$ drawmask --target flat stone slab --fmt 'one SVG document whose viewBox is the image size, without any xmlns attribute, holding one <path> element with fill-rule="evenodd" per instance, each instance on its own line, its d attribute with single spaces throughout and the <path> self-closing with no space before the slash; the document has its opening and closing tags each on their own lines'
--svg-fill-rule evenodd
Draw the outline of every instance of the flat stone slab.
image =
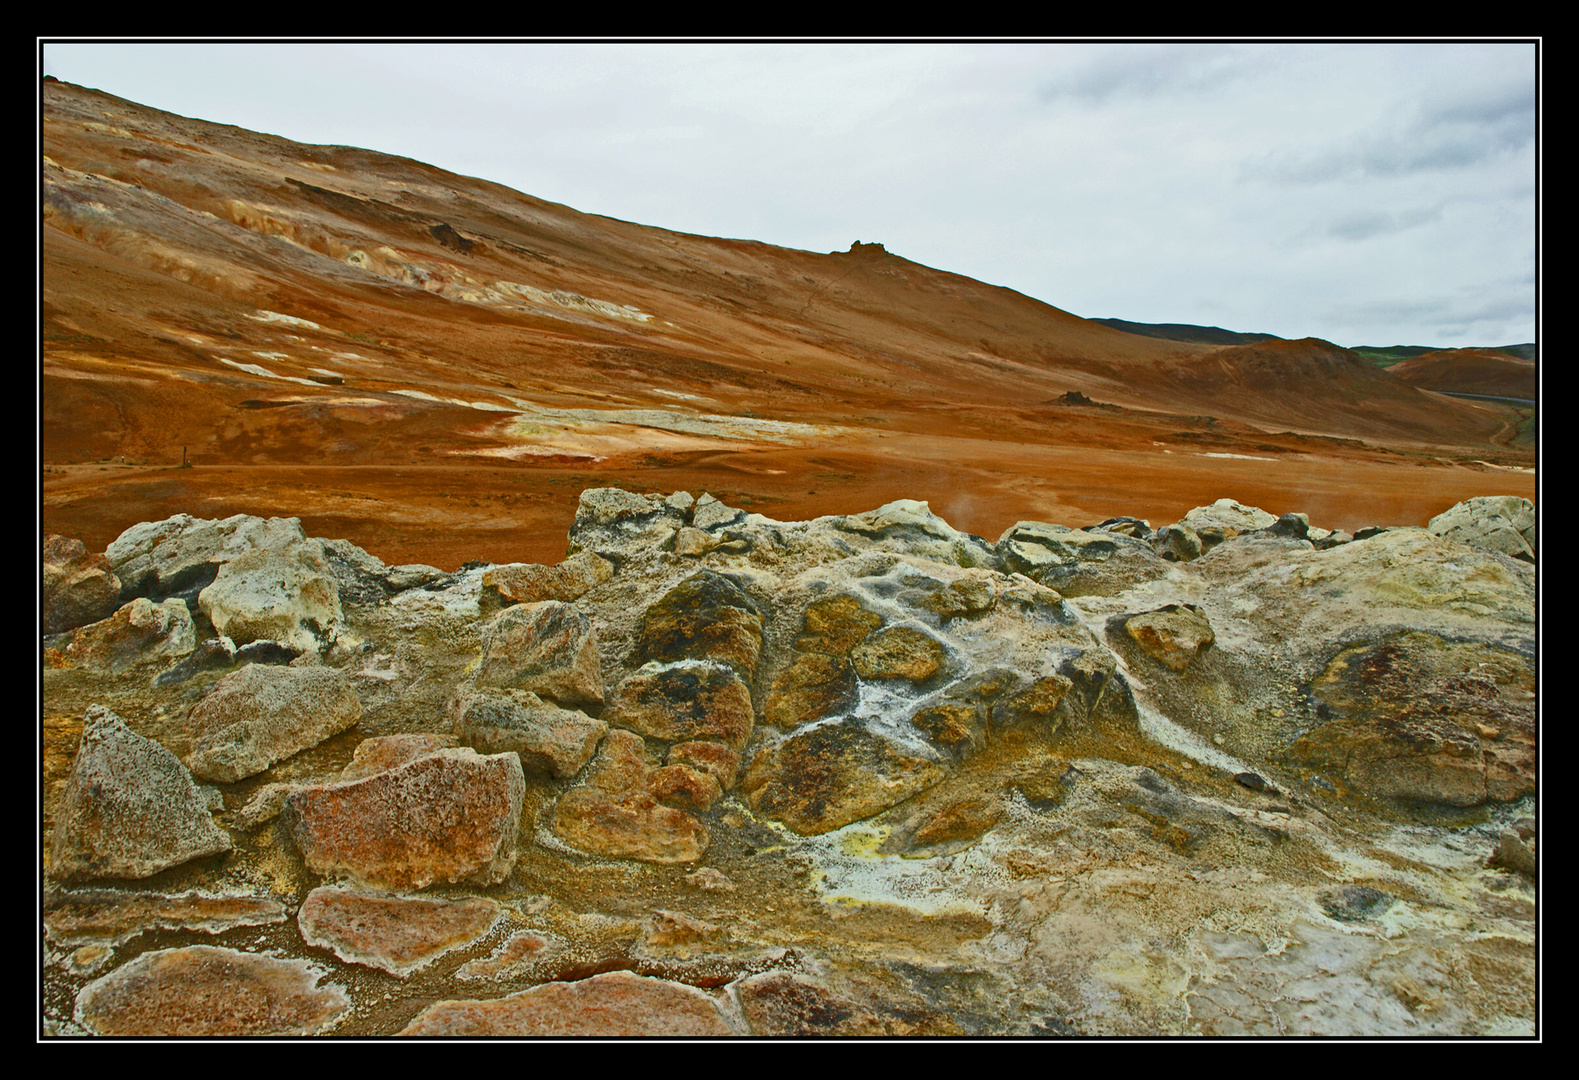
<svg viewBox="0 0 1579 1080">
<path fill-rule="evenodd" d="M 571 983 L 549 983 L 500 999 L 484 1001 L 447 1000 L 436 1003 L 422 1012 L 399 1034 L 407 1036 L 484 1037 L 492 1036 L 619 1037 L 720 1037 L 734 1034 L 713 999 L 698 989 L 684 984 L 618 971 Z"/>
<path fill-rule="evenodd" d="M 470 944 L 487 933 L 502 912 L 497 902 L 480 897 L 458 900 L 374 895 L 328 885 L 311 891 L 298 911 L 298 924 L 307 943 L 330 949 L 343 961 L 365 965 L 405 978 L 453 950 Z"/>
<path fill-rule="evenodd" d="M 419 890 L 439 881 L 496 884 L 508 877 L 515 864 L 525 782 L 519 759 L 514 753 L 484 757 L 466 748 L 437 751 L 389 770 L 356 781 L 303 787 L 287 796 L 282 814 L 311 872 L 328 876 L 346 876 L 370 885 L 400 890 Z"/>
<path fill-rule="evenodd" d="M 259 896 L 212 894 L 196 891 L 176 895 L 103 889 L 68 892 L 49 899 L 43 921 L 46 934 L 51 943 L 68 948 L 91 943 L 117 945 L 151 930 L 195 930 L 215 934 L 239 926 L 267 925 L 285 921 L 285 906 L 278 900 Z"/>
<path fill-rule="evenodd" d="M 131 731 L 117 715 L 102 706 L 92 706 L 86 714 L 81 740 L 56 818 L 50 875 L 60 880 L 103 878 L 142 878 L 191 860 L 231 850 L 230 836 L 213 822 L 207 803 L 186 768 L 168 749 Z"/>
<path fill-rule="evenodd" d="M 331 1028 L 351 1008 L 346 990 L 335 984 L 317 985 L 326 972 L 313 964 L 209 946 L 195 946 L 147 953 L 86 986 L 76 999 L 75 1022 L 98 1035 L 128 1037 L 229 1037 L 313 1035 Z"/>
<path fill-rule="evenodd" d="M 195 776 L 228 784 L 252 776 L 355 725 L 363 710 L 348 678 L 339 670 L 323 667 L 285 667 L 251 664 L 221 680 L 188 716 L 195 747 L 186 760 Z"/>
</svg>

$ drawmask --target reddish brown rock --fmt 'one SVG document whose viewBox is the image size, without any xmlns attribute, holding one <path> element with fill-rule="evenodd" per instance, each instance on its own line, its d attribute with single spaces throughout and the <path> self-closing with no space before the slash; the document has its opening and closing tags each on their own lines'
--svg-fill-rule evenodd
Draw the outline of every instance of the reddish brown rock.
<svg viewBox="0 0 1579 1080">
<path fill-rule="evenodd" d="M 255 774 L 356 724 L 363 710 L 347 676 L 328 667 L 285 667 L 251 664 L 221 680 L 191 711 L 188 722 L 195 747 L 186 759 L 195 776 L 230 784 Z"/>
<path fill-rule="evenodd" d="M 671 747 L 666 760 L 668 764 L 684 764 L 703 772 L 708 772 L 716 778 L 722 791 L 727 791 L 733 786 L 740 766 L 740 753 L 721 743 L 702 741 L 675 744 Z"/>
<path fill-rule="evenodd" d="M 730 667 L 724 664 L 690 660 L 665 665 L 649 664 L 623 682 L 610 698 L 604 717 L 610 724 L 630 729 L 652 738 L 668 742 L 711 741 L 723 743 L 738 751 L 744 747 L 753 729 L 753 711 L 749 688 Z"/>
<path fill-rule="evenodd" d="M 903 679 L 912 682 L 923 682 L 938 673 L 946 656 L 941 641 L 922 631 L 908 626 L 893 626 L 874 632 L 852 651 L 851 658 L 856 672 L 864 678 Z"/>
<path fill-rule="evenodd" d="M 488 957 L 467 962 L 458 969 L 456 977 L 463 980 L 482 980 L 509 979 L 527 975 L 534 966 L 562 952 L 565 944 L 557 938 L 534 930 L 524 930 L 513 933 Z"/>
<path fill-rule="evenodd" d="M 297 1036 L 317 1034 L 333 1026 L 351 1007 L 344 989 L 335 984 L 317 985 L 325 972 L 302 960 L 287 960 L 207 945 L 147 953 L 83 988 L 76 1001 L 76 1022 L 98 1035 L 124 1037 L 212 1037 Z"/>
<path fill-rule="evenodd" d="M 484 631 L 477 680 L 479 686 L 528 690 L 566 705 L 595 705 L 603 703 L 604 692 L 595 631 L 580 611 L 567 603 L 548 601 L 507 607 Z"/>
<path fill-rule="evenodd" d="M 525 783 L 519 760 L 513 753 L 484 757 L 469 749 L 442 750 L 357 781 L 301 787 L 286 798 L 283 816 L 310 870 L 318 874 L 349 877 L 371 885 L 415 891 L 439 881 L 494 884 L 507 878 L 515 862 Z"/>
<path fill-rule="evenodd" d="M 361 779 L 394 769 L 440 750 L 458 748 L 459 742 L 456 736 L 427 733 L 411 733 L 363 739 L 357 746 L 351 762 L 342 769 L 338 780 L 345 782 Z"/>
<path fill-rule="evenodd" d="M 880 1018 L 856 1003 L 831 991 L 813 979 L 788 972 L 774 971 L 752 976 L 737 982 L 733 988 L 753 1034 L 766 1037 L 805 1036 L 881 1036 L 890 1033 Z"/>
<path fill-rule="evenodd" d="M 479 897 L 457 900 L 374 895 L 332 886 L 314 889 L 303 902 L 297 917 L 303 938 L 310 945 L 331 949 L 341 960 L 374 967 L 404 979 L 452 950 L 468 945 L 487 933 L 502 911 L 495 901 Z"/>
<path fill-rule="evenodd" d="M 60 633 L 107 618 L 119 607 L 120 583 L 105 555 L 89 553 L 81 541 L 51 534 L 43 540 L 41 567 L 41 632 L 46 635 Z"/>
<path fill-rule="evenodd" d="M 614 575 L 614 564 L 591 552 L 580 552 L 553 566 L 517 563 L 494 566 L 484 573 L 481 586 L 481 603 L 485 609 L 551 600 L 566 602 L 573 601 Z"/>
<path fill-rule="evenodd" d="M 218 933 L 237 926 L 254 926 L 284 922 L 285 906 L 278 900 L 261 896 L 212 894 L 195 891 L 177 895 L 104 889 L 74 891 L 57 895 L 47 902 L 44 923 L 48 939 L 54 944 L 70 946 L 92 943 L 120 944 L 144 932 L 157 929 L 176 929 Z"/>
<path fill-rule="evenodd" d="M 562 795 L 555 810 L 553 832 L 569 845 L 592 854 L 664 864 L 694 862 L 704 854 L 710 838 L 706 827 L 688 812 L 663 805 L 651 787 L 658 770 L 640 735 L 616 728 L 606 736 L 586 782 Z"/>
<path fill-rule="evenodd" d="M 199 792 L 189 772 L 168 749 L 131 731 L 119 717 L 100 705 L 87 711 L 77 754 L 56 816 L 50 875 L 61 880 L 101 878 L 142 878 L 190 860 L 231 850 L 230 837 L 212 821 L 206 799 Z"/>
<path fill-rule="evenodd" d="M 699 771 L 686 764 L 670 764 L 654 770 L 647 784 L 648 789 L 655 798 L 664 804 L 686 809 L 704 811 L 710 808 L 722 794 L 722 789 L 716 777 L 710 773 Z"/>
<path fill-rule="evenodd" d="M 492 1036 L 583 1037 L 617 1038 L 647 1036 L 672 1038 L 728 1036 L 734 1034 L 712 998 L 693 987 L 620 970 L 572 983 L 548 983 L 501 999 L 486 1001 L 441 1001 L 424 1010 L 399 1035 L 414 1036 L 484 1037 Z"/>
</svg>

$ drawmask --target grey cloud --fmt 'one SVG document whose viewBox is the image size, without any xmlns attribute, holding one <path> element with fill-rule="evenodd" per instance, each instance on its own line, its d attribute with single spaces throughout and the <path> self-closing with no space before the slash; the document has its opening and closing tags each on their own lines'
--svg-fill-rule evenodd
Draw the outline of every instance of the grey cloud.
<svg viewBox="0 0 1579 1080">
<path fill-rule="evenodd" d="M 1384 211 L 1364 211 L 1343 216 L 1328 224 L 1325 234 L 1339 239 L 1355 241 L 1396 233 L 1440 220 L 1442 215 L 1441 207 L 1403 211 L 1397 214 Z"/>
<path fill-rule="evenodd" d="M 1211 89 L 1245 76 L 1254 61 L 1246 54 L 1224 46 L 1178 45 L 1174 46 L 1145 46 L 1088 53 L 1084 62 L 1077 61 L 1043 84 L 1039 94 L 1044 103 L 1067 97 L 1100 104 L 1116 96 L 1151 96 L 1163 93 Z"/>
</svg>

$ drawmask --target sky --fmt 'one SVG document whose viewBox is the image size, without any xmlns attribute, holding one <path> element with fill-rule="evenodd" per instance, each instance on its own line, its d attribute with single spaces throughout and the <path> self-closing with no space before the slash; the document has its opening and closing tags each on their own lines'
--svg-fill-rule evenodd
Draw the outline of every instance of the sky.
<svg viewBox="0 0 1579 1080">
<path fill-rule="evenodd" d="M 1537 47 L 1532 41 L 1422 42 L 500 43 L 42 42 L 43 73 L 164 110 L 313 143 L 359 146 L 409 157 L 596 214 L 687 232 L 825 252 L 873 241 L 910 260 L 1003 286 L 1083 316 L 1199 324 L 1355 345 L 1500 345 L 1535 341 L 1538 274 Z"/>
</svg>

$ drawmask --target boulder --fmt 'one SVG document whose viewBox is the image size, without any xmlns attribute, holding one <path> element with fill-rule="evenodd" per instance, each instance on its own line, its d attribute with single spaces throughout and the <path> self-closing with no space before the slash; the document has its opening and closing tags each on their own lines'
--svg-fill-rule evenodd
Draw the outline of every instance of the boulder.
<svg viewBox="0 0 1579 1080">
<path fill-rule="evenodd" d="M 1485 550 L 1499 552 L 1530 563 L 1536 562 L 1536 550 L 1538 541 L 1537 518 L 1534 505 L 1527 499 L 1514 496 L 1475 497 L 1459 503 L 1430 520 L 1426 527 L 1432 534 Z"/>
<path fill-rule="evenodd" d="M 195 627 L 187 604 L 179 599 L 170 599 L 157 604 L 140 596 L 123 605 L 108 618 L 75 630 L 64 652 L 65 660 L 74 665 L 114 673 L 145 665 L 161 663 L 187 656 L 195 649 Z"/>
<path fill-rule="evenodd" d="M 849 719 L 811 727 L 759 752 L 751 762 L 741 786 L 753 809 L 788 826 L 801 835 L 818 835 L 873 816 L 938 783 L 947 772 L 944 764 L 906 749 L 883 736 L 870 732 L 857 722 Z"/>
<path fill-rule="evenodd" d="M 115 1037 L 212 1037 L 301 1036 L 317 1034 L 331 1028 L 351 1010 L 351 1002 L 343 987 L 332 983 L 319 986 L 324 970 L 308 962 L 200 945 L 147 953 L 84 987 L 77 999 L 76 1020 L 94 1034 Z"/>
<path fill-rule="evenodd" d="M 502 998 L 490 1000 L 444 1000 L 427 1007 L 400 1034 L 406 1036 L 485 1037 L 594 1037 L 609 1038 L 654 1037 L 670 1038 L 727 1036 L 734 1034 L 713 999 L 695 987 L 617 970 L 576 982 L 551 982 Z"/>
<path fill-rule="evenodd" d="M 637 655 L 639 661 L 714 660 L 731 666 L 747 681 L 754 677 L 762 643 L 763 619 L 757 606 L 733 580 L 705 569 L 681 581 L 648 608 L 642 619 Z"/>
<path fill-rule="evenodd" d="M 477 676 L 478 686 L 526 690 L 567 705 L 601 705 L 605 697 L 595 630 L 582 612 L 571 604 L 553 600 L 507 607 L 484 630 Z"/>
<path fill-rule="evenodd" d="M 649 663 L 627 679 L 610 697 L 603 715 L 607 722 L 665 742 L 711 741 L 723 743 L 737 751 L 743 749 L 752 732 L 754 716 L 749 689 L 730 666 L 713 661 L 684 660 L 667 664 Z"/>
<path fill-rule="evenodd" d="M 486 610 L 522 603 L 535 603 L 550 600 L 565 602 L 573 601 L 614 575 L 614 565 L 607 560 L 591 552 L 580 552 L 553 566 L 517 563 L 495 566 L 486 571 L 482 578 L 480 602 Z"/>
<path fill-rule="evenodd" d="M 223 520 L 204 520 L 181 514 L 164 520 L 131 526 L 109 545 L 105 554 L 122 585 L 122 599 L 138 596 L 162 597 L 213 581 L 219 565 L 251 550 L 282 550 L 306 539 L 298 518 L 263 518 L 239 514 Z"/>
<path fill-rule="evenodd" d="M 323 886 L 310 892 L 298 911 L 298 923 L 304 940 L 310 945 L 330 949 L 342 960 L 382 970 L 404 979 L 448 953 L 471 944 L 486 934 L 501 915 L 501 907 L 489 898 L 477 897 L 455 900 L 370 894 L 334 886 Z"/>
<path fill-rule="evenodd" d="M 194 748 L 185 761 L 195 776 L 230 784 L 255 774 L 356 724 L 363 710 L 347 677 L 336 669 L 321 667 L 277 667 L 251 664 L 221 680 L 193 709 L 188 720 Z"/>
<path fill-rule="evenodd" d="M 460 739 L 483 754 L 516 752 L 527 770 L 546 773 L 559 780 L 571 778 L 588 763 L 608 729 L 608 723 L 579 711 L 562 708 L 528 691 L 515 690 L 493 691 L 479 690 L 466 695 L 458 704 Z"/>
<path fill-rule="evenodd" d="M 358 780 L 300 787 L 286 798 L 282 817 L 312 873 L 345 877 L 370 885 L 403 890 L 419 890 L 439 881 L 491 885 L 507 879 L 514 865 L 526 783 L 519 758 L 513 753 L 485 756 L 465 748 L 440 750 Z"/>
<path fill-rule="evenodd" d="M 51 534 L 43 540 L 41 556 L 41 631 L 45 636 L 60 633 L 108 618 L 120 607 L 120 583 L 105 555 L 88 553 L 81 541 Z"/>
<path fill-rule="evenodd" d="M 1205 649 L 1214 643 L 1215 635 L 1203 611 L 1195 605 L 1170 604 L 1156 610 L 1128 617 L 1122 621 L 1125 632 L 1146 654 L 1159 661 L 1175 672 L 1182 672 Z"/>
<path fill-rule="evenodd" d="M 213 822 L 206 799 L 177 757 L 164 747 L 131 731 L 122 719 L 103 706 L 93 706 L 86 714 L 79 747 L 55 820 L 50 874 L 57 879 L 143 878 L 191 860 L 232 850 L 229 836 Z"/>
<path fill-rule="evenodd" d="M 563 794 L 555 807 L 553 831 L 562 841 L 589 854 L 661 864 L 694 863 L 706 852 L 710 837 L 705 826 L 684 808 L 665 805 L 660 798 L 680 795 L 685 805 L 696 805 L 691 791 L 674 773 L 659 777 L 660 770 L 640 734 L 616 728 L 605 737 L 585 783 Z"/>
<path fill-rule="evenodd" d="M 914 683 L 926 682 L 940 671 L 946 658 L 942 643 L 926 632 L 909 626 L 890 626 L 869 635 L 851 652 L 851 660 L 856 672 L 864 679 L 900 679 Z"/>
<path fill-rule="evenodd" d="M 259 549 L 240 554 L 221 564 L 214 582 L 199 593 L 198 604 L 220 634 L 229 638 L 239 646 L 256 641 L 277 641 L 299 652 L 316 652 L 334 640 L 343 622 L 337 582 L 328 565 L 320 542 L 305 541 L 280 549 Z"/>
</svg>

